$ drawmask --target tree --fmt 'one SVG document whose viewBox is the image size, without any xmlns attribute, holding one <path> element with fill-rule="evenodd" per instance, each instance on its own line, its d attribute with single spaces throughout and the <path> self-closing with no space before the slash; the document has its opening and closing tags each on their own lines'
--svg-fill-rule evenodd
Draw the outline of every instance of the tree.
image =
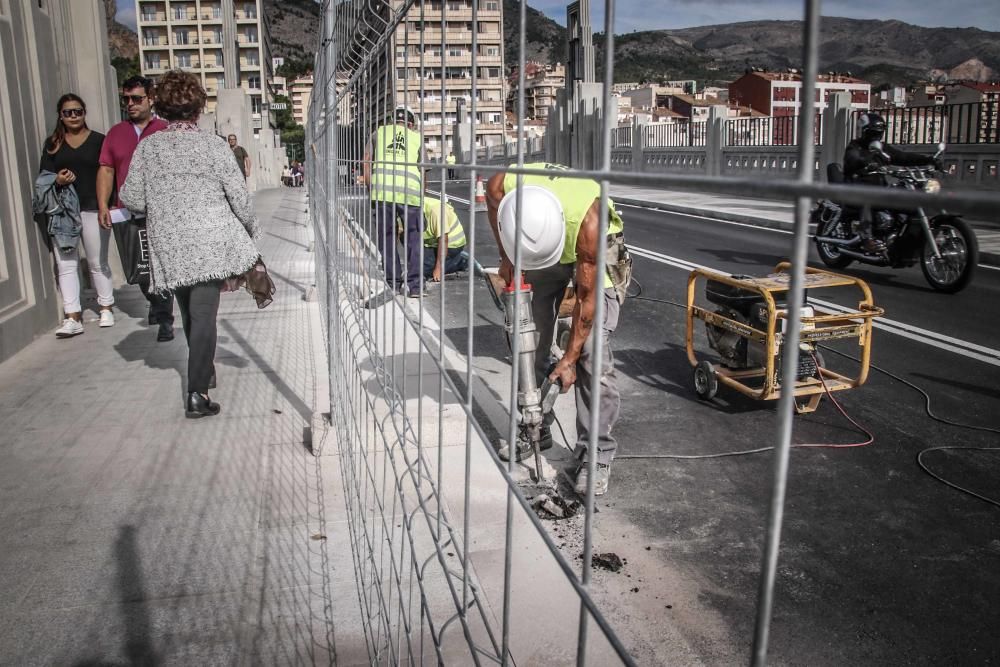
<svg viewBox="0 0 1000 667">
<path fill-rule="evenodd" d="M 139 65 L 139 60 L 138 56 L 131 58 L 120 56 L 112 57 L 112 64 L 116 71 L 119 85 L 131 77 L 139 75 L 141 72 Z"/>
<path fill-rule="evenodd" d="M 313 60 L 304 58 L 298 59 L 291 57 L 287 57 L 282 65 L 275 70 L 275 74 L 289 79 L 293 79 L 312 72 L 313 68 Z"/>
</svg>

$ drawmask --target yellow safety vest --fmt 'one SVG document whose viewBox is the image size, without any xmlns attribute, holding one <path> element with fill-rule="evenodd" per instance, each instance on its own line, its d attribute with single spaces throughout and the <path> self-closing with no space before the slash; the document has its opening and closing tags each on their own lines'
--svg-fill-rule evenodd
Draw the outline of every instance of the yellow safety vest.
<svg viewBox="0 0 1000 667">
<path fill-rule="evenodd" d="M 425 247 L 438 247 L 441 234 L 439 221 L 441 208 L 441 200 L 430 197 L 425 197 L 423 210 L 425 221 L 423 238 Z M 459 248 L 466 245 L 466 239 L 464 230 L 452 205 L 449 203 L 445 205 L 446 231 L 448 238 L 448 248 Z"/>
<path fill-rule="evenodd" d="M 456 162 L 456 158 L 453 154 L 449 154 L 446 158 L 445 160 L 446 164 L 455 164 Z"/>
<path fill-rule="evenodd" d="M 375 132 L 372 175 L 371 200 L 378 201 L 419 206 L 422 189 L 422 174 L 418 165 L 421 155 L 421 135 L 405 126 L 393 124 L 380 126 Z"/>
<path fill-rule="evenodd" d="M 594 201 L 600 197 L 600 184 L 593 180 L 556 175 L 561 171 L 567 171 L 568 167 L 550 163 L 530 163 L 523 166 L 527 169 L 546 170 L 554 172 L 552 176 L 523 175 L 523 184 L 543 187 L 554 194 L 562 206 L 566 224 L 565 243 L 560 260 L 560 264 L 574 264 L 577 257 L 576 244 L 582 222 Z M 608 236 L 623 232 L 623 222 L 615 210 L 613 200 L 608 199 L 609 215 Z M 508 172 L 504 178 L 504 192 L 512 192 L 517 186 L 518 176 Z M 605 287 L 613 286 L 610 279 L 606 274 L 605 279 Z"/>
</svg>

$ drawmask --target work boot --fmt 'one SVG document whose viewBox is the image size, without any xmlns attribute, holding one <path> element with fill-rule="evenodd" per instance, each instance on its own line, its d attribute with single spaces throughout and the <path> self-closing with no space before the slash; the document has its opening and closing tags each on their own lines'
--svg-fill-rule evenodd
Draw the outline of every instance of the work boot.
<svg viewBox="0 0 1000 667">
<path fill-rule="evenodd" d="M 526 435 L 525 428 L 521 427 L 518 432 L 516 452 L 516 456 L 515 460 L 519 462 L 528 457 L 533 455 L 533 447 Z M 540 429 L 540 450 L 543 451 L 550 449 L 553 445 L 553 441 L 549 425 L 543 425 Z M 509 444 L 503 444 L 498 451 L 499 458 L 504 461 L 509 461 Z"/>
<path fill-rule="evenodd" d="M 594 482 L 594 495 L 599 496 L 604 495 L 608 490 L 610 471 L 610 465 L 606 464 L 597 463 L 596 466 Z M 585 462 L 578 470 L 576 480 L 574 486 L 574 490 L 578 495 L 583 496 L 587 493 L 589 474 L 589 465 Z"/>
</svg>

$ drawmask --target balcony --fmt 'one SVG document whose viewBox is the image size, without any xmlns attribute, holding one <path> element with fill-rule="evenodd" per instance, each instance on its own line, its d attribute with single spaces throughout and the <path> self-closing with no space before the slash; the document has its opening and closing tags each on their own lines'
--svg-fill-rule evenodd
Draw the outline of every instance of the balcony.
<svg viewBox="0 0 1000 667">
<path fill-rule="evenodd" d="M 197 69 L 201 69 L 201 65 L 200 61 L 193 60 L 185 61 L 177 60 L 174 67 L 185 70 Z"/>
<path fill-rule="evenodd" d="M 139 15 L 139 22 L 143 24 L 162 23 L 166 23 L 166 14 L 162 12 L 155 12 L 153 13 L 144 13 Z"/>
<path fill-rule="evenodd" d="M 237 11 L 236 16 L 237 22 L 255 22 L 258 20 L 258 16 L 256 12 L 251 12 Z"/>
<path fill-rule="evenodd" d="M 259 46 L 259 37 L 256 35 L 248 35 L 242 34 L 237 36 L 237 44 L 242 48 L 254 46 Z"/>
</svg>

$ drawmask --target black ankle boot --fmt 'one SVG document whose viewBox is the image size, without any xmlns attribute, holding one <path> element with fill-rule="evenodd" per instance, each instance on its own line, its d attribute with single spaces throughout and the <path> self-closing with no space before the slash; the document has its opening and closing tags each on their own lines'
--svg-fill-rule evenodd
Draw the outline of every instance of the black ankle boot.
<svg viewBox="0 0 1000 667">
<path fill-rule="evenodd" d="M 208 416 L 214 416 L 220 413 L 220 405 L 203 396 L 197 392 L 188 392 L 186 403 L 185 417 L 193 419 Z"/>
</svg>

